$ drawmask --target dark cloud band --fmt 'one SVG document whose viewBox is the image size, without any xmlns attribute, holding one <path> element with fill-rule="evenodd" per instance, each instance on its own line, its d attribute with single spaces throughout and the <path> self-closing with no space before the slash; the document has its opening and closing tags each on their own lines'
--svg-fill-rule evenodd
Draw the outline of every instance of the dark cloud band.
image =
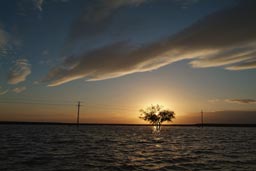
<svg viewBox="0 0 256 171">
<path fill-rule="evenodd" d="M 229 70 L 252 69 L 256 69 L 255 61 L 256 33 L 255 35 L 256 25 L 253 19 L 256 19 L 256 2 L 247 0 L 249 1 L 243 1 L 237 6 L 219 11 L 209 15 L 180 32 L 163 39 L 141 47 L 132 46 L 123 42 L 119 42 L 102 47 L 87 53 L 83 53 L 77 56 L 68 58 L 61 64 L 50 71 L 43 81 L 49 83 L 49 86 L 56 86 L 74 80 L 84 78 L 88 80 L 100 80 L 123 76 L 128 74 L 153 70 L 180 60 L 189 59 L 193 67 L 217 67 L 221 66 Z M 77 31 L 78 36 L 84 37 L 83 32 Z M 104 20 L 96 20 L 100 23 L 106 21 L 104 16 Z M 72 61 L 71 63 L 66 61 Z"/>
<path fill-rule="evenodd" d="M 256 104 L 256 100 L 252 99 L 227 99 L 226 101 L 230 103 L 234 103 L 245 104 Z"/>
</svg>

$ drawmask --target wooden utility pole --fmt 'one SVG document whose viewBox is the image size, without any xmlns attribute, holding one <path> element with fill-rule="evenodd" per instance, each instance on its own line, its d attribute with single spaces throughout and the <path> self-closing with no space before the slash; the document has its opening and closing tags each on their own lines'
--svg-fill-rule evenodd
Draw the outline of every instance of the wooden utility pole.
<svg viewBox="0 0 256 171">
<path fill-rule="evenodd" d="M 201 124 L 202 128 L 204 124 L 203 115 L 203 110 L 201 110 Z"/>
<path fill-rule="evenodd" d="M 81 107 L 80 102 L 79 100 L 77 107 L 78 107 L 77 112 L 77 126 L 79 126 L 79 120 L 80 118 L 79 119 L 80 115 L 79 117 L 80 113 L 80 105 Z"/>
</svg>

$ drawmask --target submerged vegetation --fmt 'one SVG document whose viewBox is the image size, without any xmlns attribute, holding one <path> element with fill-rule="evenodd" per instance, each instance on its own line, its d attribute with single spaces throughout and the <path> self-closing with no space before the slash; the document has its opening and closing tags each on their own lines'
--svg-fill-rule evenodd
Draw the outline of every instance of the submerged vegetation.
<svg viewBox="0 0 256 171">
<path fill-rule="evenodd" d="M 156 131 L 160 131 L 161 127 L 161 124 L 166 121 L 169 122 L 170 122 L 175 118 L 175 114 L 174 112 L 167 109 L 163 109 L 163 106 L 161 106 L 157 104 L 158 105 L 152 105 L 144 109 L 142 109 L 140 110 L 140 114 L 139 118 L 149 122 L 151 124 L 155 127 Z"/>
</svg>

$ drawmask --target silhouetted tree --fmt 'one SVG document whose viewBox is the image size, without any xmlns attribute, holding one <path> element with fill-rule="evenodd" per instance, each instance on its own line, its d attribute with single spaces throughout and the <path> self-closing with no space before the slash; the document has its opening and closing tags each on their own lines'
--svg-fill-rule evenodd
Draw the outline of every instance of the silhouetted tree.
<svg viewBox="0 0 256 171">
<path fill-rule="evenodd" d="M 174 112 L 169 110 L 163 109 L 163 107 L 157 104 L 158 105 L 152 105 L 148 107 L 145 109 L 141 109 L 140 112 L 140 116 L 139 118 L 149 122 L 150 124 L 154 125 L 157 131 L 159 131 L 162 123 L 166 121 L 169 122 L 170 122 L 175 118 L 175 114 Z"/>
</svg>

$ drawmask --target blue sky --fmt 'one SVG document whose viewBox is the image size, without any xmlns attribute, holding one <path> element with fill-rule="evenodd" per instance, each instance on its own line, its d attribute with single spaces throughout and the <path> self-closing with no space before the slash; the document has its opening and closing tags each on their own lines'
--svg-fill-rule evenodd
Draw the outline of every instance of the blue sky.
<svg viewBox="0 0 256 171">
<path fill-rule="evenodd" d="M 210 117 L 209 122 L 229 122 L 223 117 L 216 117 L 223 113 L 233 111 L 238 118 L 248 111 L 256 113 L 256 87 L 255 71 L 256 65 L 255 50 L 256 36 L 254 31 L 256 27 L 255 20 L 255 2 L 248 0 L 243 1 L 233 0 L 224 1 L 206 0 L 111 0 L 107 1 L 101 0 L 90 1 L 82 0 L 31 0 L 9 1 L 0 1 L 0 105 L 3 110 L 0 114 L 0 120 L 63 121 L 72 123 L 75 104 L 79 100 L 83 101 L 86 110 L 82 110 L 82 121 L 86 122 L 131 123 L 141 123 L 137 117 L 139 109 L 151 104 L 159 103 L 175 111 L 177 115 L 176 123 L 186 123 L 197 122 L 196 113 L 202 109 L 215 117 Z M 256 122 L 255 117 L 251 117 L 251 112 L 249 117 L 242 122 Z M 45 107 L 45 103 L 53 108 Z M 240 122 L 238 119 L 231 122 Z"/>
</svg>

